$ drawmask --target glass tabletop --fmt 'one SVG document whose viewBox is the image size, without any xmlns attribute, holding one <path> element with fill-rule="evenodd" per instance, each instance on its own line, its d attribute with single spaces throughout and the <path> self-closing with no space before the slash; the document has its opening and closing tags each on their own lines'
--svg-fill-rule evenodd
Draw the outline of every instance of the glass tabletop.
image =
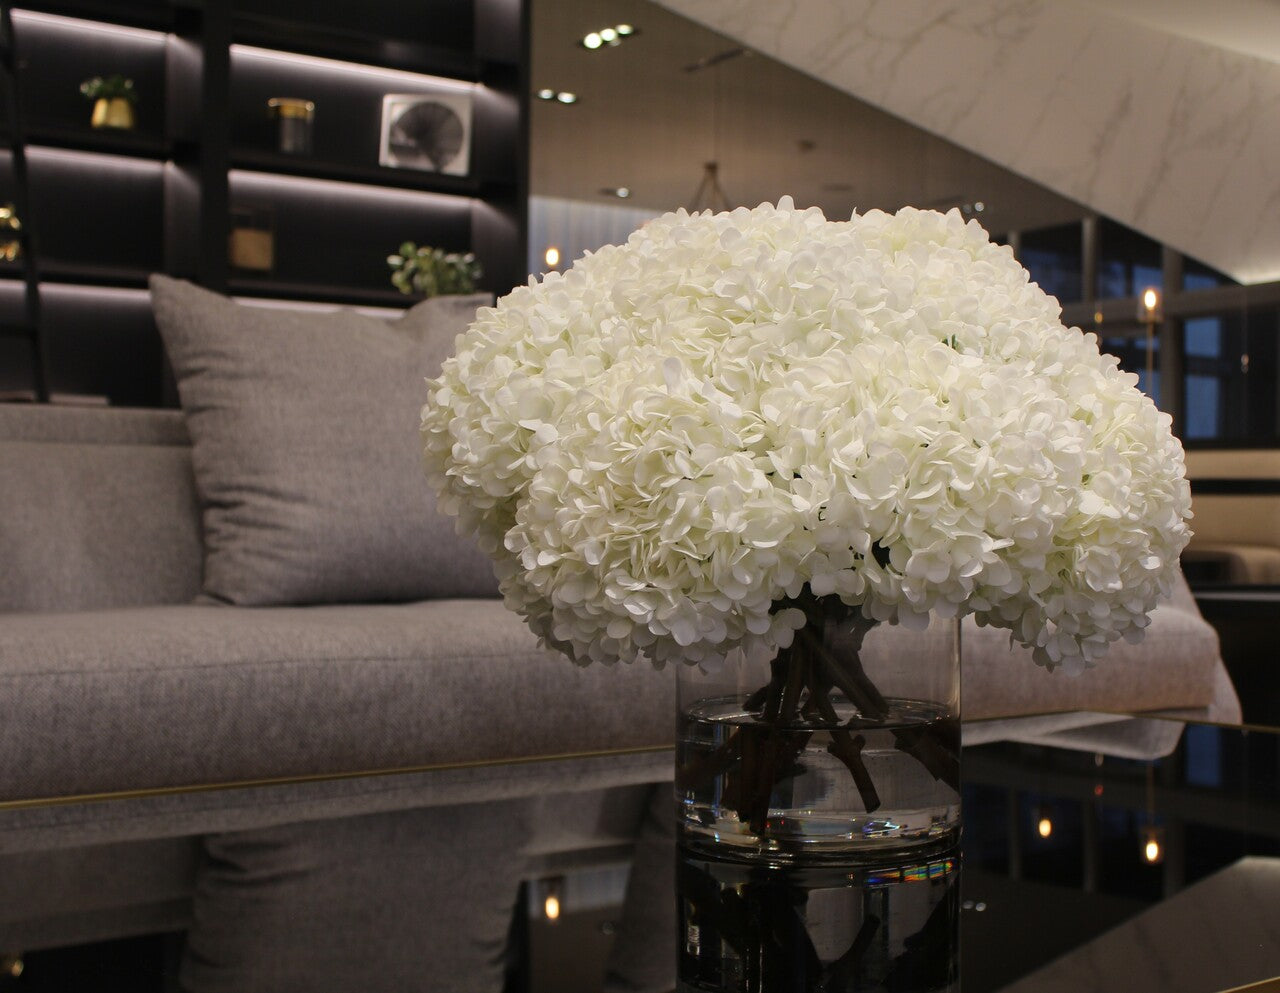
<svg viewBox="0 0 1280 993">
<path fill-rule="evenodd" d="M 962 971 L 965 993 L 1044 991 L 1224 990 L 1280 976 L 1280 737 L 1274 730 L 1188 723 L 1168 756 L 1139 758 L 1005 741 L 964 750 L 964 832 Z"/>
<path fill-rule="evenodd" d="M 961 973 L 964 993 L 1055 991 L 1214 993 L 1280 978 L 1280 732 L 1266 727 L 1221 726 L 1145 718 L 1159 733 L 1137 739 L 1176 742 L 1168 754 L 1136 757 L 1131 735 L 1125 747 L 1088 750 L 1006 740 L 964 748 L 964 832 L 962 864 Z M 567 885 L 558 920 L 546 920 L 531 882 L 520 969 L 514 970 L 509 993 L 596 993 L 601 987 L 605 960 L 619 924 L 625 873 L 612 884 L 595 880 L 593 898 L 579 903 Z M 136 939 L 97 948 L 32 953 L 26 959 L 27 975 L 17 980 L 0 980 L 0 990 L 39 993 L 49 989 L 172 991 L 175 936 Z"/>
<path fill-rule="evenodd" d="M 1280 735 L 1275 728 L 1208 725 L 1146 715 L 1133 725 L 1113 725 L 1124 747 L 1098 751 L 1004 740 L 965 748 L 963 755 L 964 836 L 962 845 L 960 974 L 964 993 L 1215 993 L 1247 987 L 1259 993 L 1280 993 L 1280 783 Z M 529 957 L 532 993 L 586 993 L 597 989 L 617 920 L 616 906 L 575 907 L 570 898 L 554 923 L 541 915 L 536 900 L 530 902 Z M 1136 755 L 1153 742 L 1167 755 Z"/>
</svg>

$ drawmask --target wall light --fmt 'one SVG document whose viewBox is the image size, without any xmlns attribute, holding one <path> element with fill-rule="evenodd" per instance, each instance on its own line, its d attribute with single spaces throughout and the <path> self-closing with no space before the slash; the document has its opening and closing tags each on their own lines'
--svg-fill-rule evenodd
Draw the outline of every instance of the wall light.
<svg viewBox="0 0 1280 993">
<path fill-rule="evenodd" d="M 1143 292 L 1140 299 L 1138 314 L 1139 320 L 1146 322 L 1159 322 L 1162 318 L 1160 304 L 1160 295 L 1156 288 L 1148 287 Z"/>
</svg>

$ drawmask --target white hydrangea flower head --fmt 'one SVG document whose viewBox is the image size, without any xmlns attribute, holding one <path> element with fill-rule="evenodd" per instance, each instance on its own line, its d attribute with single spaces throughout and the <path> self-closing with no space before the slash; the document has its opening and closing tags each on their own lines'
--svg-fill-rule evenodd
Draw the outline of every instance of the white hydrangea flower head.
<svg viewBox="0 0 1280 993">
<path fill-rule="evenodd" d="M 516 290 L 479 315 L 429 388 L 421 422 L 425 468 L 444 508 L 493 555 L 504 598 L 544 641 L 581 663 L 647 660 L 715 664 L 735 649 L 770 655 L 788 644 L 805 615 L 784 605 L 803 591 L 838 596 L 873 620 L 919 625 L 935 612 L 1005 628 L 1045 666 L 1079 669 L 1099 659 L 1115 638 L 1139 636 L 1157 599 L 1167 593 L 1189 534 L 1190 498 L 1182 452 L 1169 421 L 1089 335 L 1061 324 L 1059 307 L 974 220 L 910 208 L 829 223 L 818 209 L 798 210 L 785 198 L 776 206 L 691 215 L 682 210 L 651 221 L 621 246 L 611 246 Z"/>
</svg>

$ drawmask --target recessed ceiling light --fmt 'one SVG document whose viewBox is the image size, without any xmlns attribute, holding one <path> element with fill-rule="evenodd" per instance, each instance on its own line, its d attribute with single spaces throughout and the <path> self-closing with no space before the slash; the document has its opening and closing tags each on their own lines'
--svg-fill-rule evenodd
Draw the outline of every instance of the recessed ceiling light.
<svg viewBox="0 0 1280 993">
<path fill-rule="evenodd" d="M 541 99 L 546 100 L 550 100 L 554 99 L 557 92 L 551 89 L 543 88 L 538 91 L 537 96 Z"/>
<path fill-rule="evenodd" d="M 558 92 L 556 98 L 561 104 L 573 104 L 578 100 L 576 94 L 569 92 Z"/>
<path fill-rule="evenodd" d="M 619 187 L 607 187 L 601 188 L 599 192 L 603 195 L 623 199 L 631 197 L 631 190 L 627 187 L 621 186 Z"/>
<path fill-rule="evenodd" d="M 622 41 L 639 33 L 632 24 L 620 24 L 615 26 L 605 27 L 587 34 L 578 42 L 584 47 L 590 50 L 596 50 L 606 46 L 613 47 L 620 45 Z"/>
</svg>

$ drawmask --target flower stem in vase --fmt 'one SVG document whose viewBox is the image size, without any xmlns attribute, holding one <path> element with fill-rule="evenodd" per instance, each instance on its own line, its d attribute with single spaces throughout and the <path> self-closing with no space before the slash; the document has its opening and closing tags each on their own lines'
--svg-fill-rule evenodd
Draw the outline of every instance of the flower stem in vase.
<svg viewBox="0 0 1280 993">
<path fill-rule="evenodd" d="M 953 837 L 958 819 L 959 758 L 956 714 L 948 697 L 931 704 L 928 688 L 917 694 L 897 680 L 892 693 L 881 690 L 879 679 L 897 679 L 913 660 L 886 660 L 877 652 L 874 679 L 864 662 L 864 645 L 878 624 L 833 596 L 816 597 L 806 589 L 799 597 L 779 602 L 777 609 L 799 608 L 807 618 L 789 645 L 779 650 L 756 686 L 746 681 L 744 690 L 682 701 L 682 730 L 676 782 L 686 832 L 784 858 L 839 852 L 866 844 L 881 848 Z M 930 665 L 917 662 L 914 667 L 927 672 Z"/>
</svg>

